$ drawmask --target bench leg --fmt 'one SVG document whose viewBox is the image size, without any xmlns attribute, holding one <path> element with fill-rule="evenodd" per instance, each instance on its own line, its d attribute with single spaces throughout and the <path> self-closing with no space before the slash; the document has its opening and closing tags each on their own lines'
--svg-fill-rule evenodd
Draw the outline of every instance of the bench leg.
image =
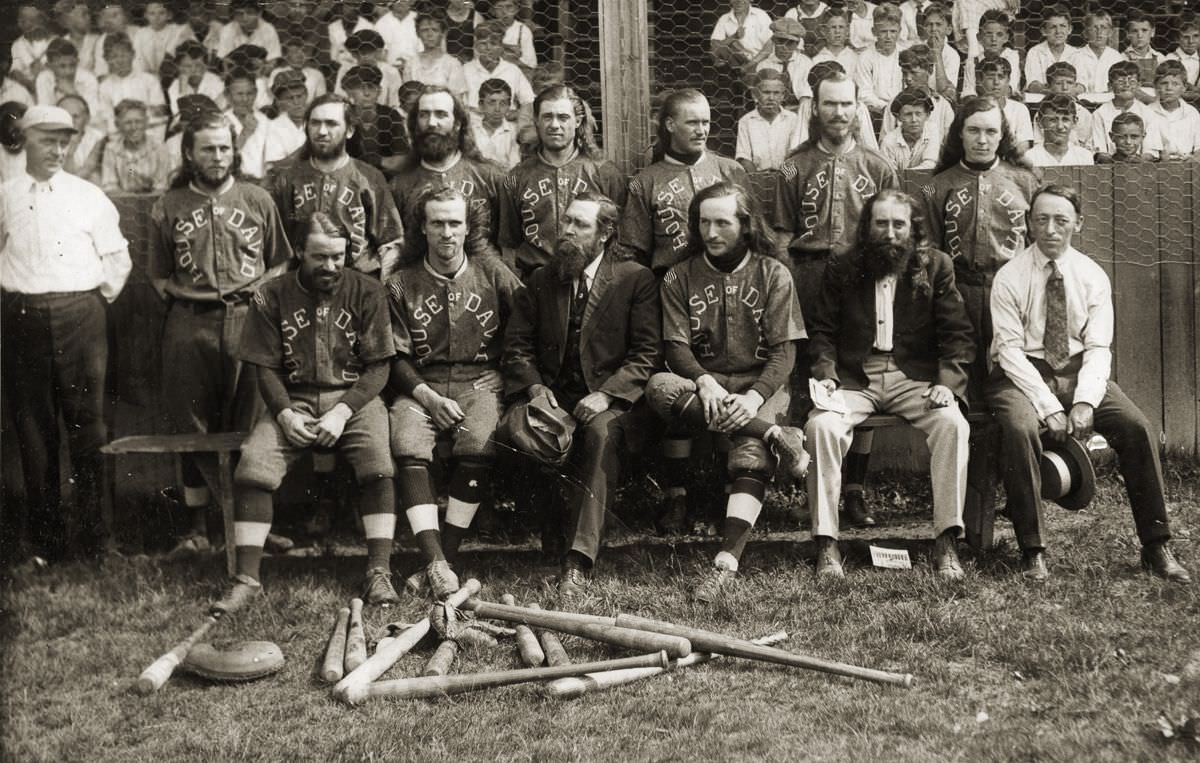
<svg viewBox="0 0 1200 763">
<path fill-rule="evenodd" d="M 995 514 L 995 466 L 996 450 L 994 442 L 994 426 L 973 426 L 970 442 L 967 494 L 964 510 L 967 543 L 977 552 L 992 549 Z"/>
<path fill-rule="evenodd" d="M 218 499 L 222 514 L 224 528 L 227 570 L 228 575 L 232 577 L 236 571 L 236 551 L 234 521 L 234 504 L 232 467 L 230 453 L 222 450 L 218 455 Z"/>
</svg>

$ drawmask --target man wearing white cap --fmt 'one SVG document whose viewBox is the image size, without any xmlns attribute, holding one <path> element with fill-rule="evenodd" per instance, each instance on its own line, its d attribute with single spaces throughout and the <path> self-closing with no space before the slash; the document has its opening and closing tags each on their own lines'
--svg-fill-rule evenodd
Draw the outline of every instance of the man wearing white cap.
<svg viewBox="0 0 1200 763">
<path fill-rule="evenodd" d="M 0 313 L 5 339 L 0 350 L 3 386 L 13 411 L 22 458 L 28 508 L 30 541 L 35 551 L 53 558 L 103 551 L 108 540 L 100 510 L 101 445 L 108 441 L 103 409 L 107 352 L 106 302 L 112 302 L 121 291 L 132 268 L 126 241 L 120 232 L 118 212 L 101 189 L 62 170 L 74 128 L 70 113 L 57 106 L 40 105 L 29 108 L 17 126 L 23 131 L 27 170 L 0 186 Z M 63 517 L 59 492 L 60 412 L 66 427 L 76 510 Z"/>
</svg>

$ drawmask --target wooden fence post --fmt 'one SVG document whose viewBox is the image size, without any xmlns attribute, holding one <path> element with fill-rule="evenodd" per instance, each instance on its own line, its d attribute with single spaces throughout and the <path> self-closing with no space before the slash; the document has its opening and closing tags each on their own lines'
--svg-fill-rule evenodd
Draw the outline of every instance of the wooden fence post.
<svg viewBox="0 0 1200 763">
<path fill-rule="evenodd" d="M 607 156 L 625 173 L 632 174 L 640 169 L 651 139 L 650 123 L 648 27 L 647 0 L 599 0 L 599 21 L 601 72 L 601 97 L 604 116 L 603 127 L 603 140 Z"/>
</svg>

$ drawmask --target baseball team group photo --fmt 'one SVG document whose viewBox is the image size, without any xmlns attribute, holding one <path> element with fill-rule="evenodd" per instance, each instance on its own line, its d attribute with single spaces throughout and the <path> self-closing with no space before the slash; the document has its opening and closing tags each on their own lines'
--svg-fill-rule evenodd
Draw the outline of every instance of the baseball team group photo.
<svg viewBox="0 0 1200 763">
<path fill-rule="evenodd" d="M 1200 748 L 1200 311 L 1200 9 L 1190 0 L 1055 3 L 1032 0 L 595 0 L 196 0 L 0 0 L 0 362 L 0 760 L 106 760 L 1190 760 Z"/>
</svg>

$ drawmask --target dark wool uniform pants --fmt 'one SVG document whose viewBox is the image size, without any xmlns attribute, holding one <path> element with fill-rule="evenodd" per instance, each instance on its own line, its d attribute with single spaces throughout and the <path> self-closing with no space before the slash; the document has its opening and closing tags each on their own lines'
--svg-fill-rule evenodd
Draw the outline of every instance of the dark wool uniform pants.
<svg viewBox="0 0 1200 763">
<path fill-rule="evenodd" d="M 102 457 L 98 449 L 108 441 L 104 412 L 108 344 L 105 301 L 97 289 L 92 291 L 28 295 L 5 292 L 0 297 L 0 319 L 3 323 L 4 340 L 0 346 L 0 368 L 20 447 L 27 504 L 29 538 L 37 550 L 57 557 L 71 544 L 79 550 L 98 550 L 108 537 L 101 515 Z M 59 415 L 65 425 L 71 469 L 67 475 L 75 489 L 75 511 L 62 505 L 60 467 L 61 435 Z"/>
</svg>

